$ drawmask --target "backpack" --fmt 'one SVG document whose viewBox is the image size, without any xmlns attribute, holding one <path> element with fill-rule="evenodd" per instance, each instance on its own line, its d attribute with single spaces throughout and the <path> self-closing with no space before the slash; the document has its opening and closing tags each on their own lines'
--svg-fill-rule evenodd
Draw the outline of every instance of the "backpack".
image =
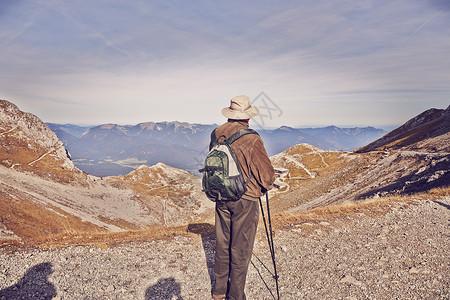
<svg viewBox="0 0 450 300">
<path fill-rule="evenodd" d="M 232 143 L 241 137 L 247 134 L 258 134 L 257 132 L 251 129 L 242 129 L 220 143 L 219 139 L 226 136 L 215 137 L 215 129 L 211 135 L 211 143 L 212 147 L 205 160 L 204 167 L 198 171 L 203 173 L 202 184 L 203 191 L 211 201 L 231 201 L 238 200 L 246 192 L 248 183 L 252 177 L 252 173 L 246 181 L 245 181 L 240 167 L 237 161 L 236 155 L 231 146 Z"/>
</svg>

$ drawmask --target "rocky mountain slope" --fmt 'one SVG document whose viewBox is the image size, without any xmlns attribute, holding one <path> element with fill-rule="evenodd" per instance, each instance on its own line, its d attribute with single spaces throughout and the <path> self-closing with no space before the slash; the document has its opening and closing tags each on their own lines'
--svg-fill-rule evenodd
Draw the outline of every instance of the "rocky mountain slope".
<svg viewBox="0 0 450 300">
<path fill-rule="evenodd" d="M 280 212 L 284 209 L 301 210 L 346 201 L 355 201 L 367 198 L 383 196 L 393 194 L 412 194 L 420 192 L 425 192 L 433 188 L 449 186 L 450 182 L 450 135 L 449 108 L 442 110 L 432 109 L 410 120 L 402 126 L 376 141 L 354 152 L 324 151 L 306 144 L 297 145 L 271 158 L 273 163 L 276 167 L 289 168 L 290 176 L 283 179 L 284 187 L 275 193 L 274 207 Z"/>
<path fill-rule="evenodd" d="M 274 208 L 278 211 L 289 210 L 302 210 L 347 201 L 356 201 L 367 198 L 378 197 L 395 194 L 413 194 L 419 192 L 425 192 L 436 187 L 444 187 L 449 185 L 450 181 L 449 177 L 450 157 L 449 153 L 422 153 L 398 150 L 387 152 L 378 152 L 358 153 L 344 152 L 314 151 L 308 150 L 310 145 L 299 145 L 280 154 L 272 157 L 273 164 L 278 167 L 290 169 L 290 176 L 283 179 L 284 185 L 280 190 L 274 192 Z"/>
<path fill-rule="evenodd" d="M 21 111 L 13 104 L 4 100 L 0 100 L 0 140 L 1 144 L 0 159 L 0 165 L 22 171 L 32 171 L 40 173 L 40 166 L 44 167 L 58 173 L 59 170 L 67 170 L 72 172 L 75 168 L 66 151 L 63 144 L 51 130 L 37 117 L 29 113 L 25 113 Z M 52 171 L 46 175 L 53 176 Z"/>
<path fill-rule="evenodd" d="M 63 145 L 52 131 L 38 118 L 31 114 L 22 112 L 12 103 L 0 100 L 0 238 L 19 239 L 38 239 L 48 235 L 130 230 L 158 225 L 167 226 L 175 226 L 202 219 L 212 211 L 212 204 L 201 192 L 199 179 L 183 171 L 161 164 L 151 167 L 144 166 L 124 177 L 112 177 L 102 178 L 88 175 L 75 168 Z"/>
<path fill-rule="evenodd" d="M 169 226 L 182 225 L 193 222 L 197 222 L 202 220 L 211 219 L 211 212 L 214 204 L 209 200 L 205 200 L 205 196 L 201 189 L 200 180 L 185 171 L 168 166 L 162 163 L 149 167 L 144 165 L 124 176 L 110 177 L 106 179 L 114 186 L 132 186 L 134 190 L 139 193 L 140 201 L 147 208 L 149 216 L 160 216 L 152 223 L 164 226 Z"/>
</svg>

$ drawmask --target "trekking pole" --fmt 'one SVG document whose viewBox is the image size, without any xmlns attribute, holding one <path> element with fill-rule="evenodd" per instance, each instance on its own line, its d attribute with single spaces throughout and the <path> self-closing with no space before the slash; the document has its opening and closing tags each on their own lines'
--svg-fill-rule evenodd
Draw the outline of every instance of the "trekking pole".
<svg viewBox="0 0 450 300">
<path fill-rule="evenodd" d="M 268 218 L 269 224 L 269 228 L 270 236 L 272 247 L 272 257 L 274 269 L 274 274 L 275 272 L 274 278 L 276 282 L 277 297 L 279 300 L 279 294 L 278 277 L 279 277 L 277 273 L 275 256 L 275 252 L 273 238 L 273 234 L 271 220 L 269 205 L 269 202 L 268 193 L 266 193 L 266 201 Z"/>
<path fill-rule="evenodd" d="M 259 199 L 261 210 L 262 215 L 266 233 L 267 238 L 270 251 L 274 268 L 274 273 L 273 278 L 274 278 L 276 282 L 277 298 L 279 300 L 279 292 L 278 279 L 279 277 L 277 273 L 275 257 L 275 251 L 274 247 L 272 230 L 270 212 L 269 204 L 268 193 L 266 193 L 266 200 L 268 217 L 269 229 L 267 227 L 264 211 L 261 199 Z M 270 230 L 270 235 L 269 233 Z"/>
</svg>

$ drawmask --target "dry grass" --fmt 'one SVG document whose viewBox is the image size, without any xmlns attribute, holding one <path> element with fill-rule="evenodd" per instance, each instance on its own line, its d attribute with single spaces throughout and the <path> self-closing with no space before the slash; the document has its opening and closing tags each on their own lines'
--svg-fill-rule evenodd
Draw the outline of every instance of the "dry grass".
<svg viewBox="0 0 450 300">
<path fill-rule="evenodd" d="M 105 230 L 88 222 L 83 222 L 78 218 L 65 212 L 55 207 L 44 207 L 26 200 L 21 199 L 16 196 L 16 200 L 3 194 L 0 194 L 0 215 L 2 223 L 10 230 L 12 231 L 25 242 L 33 243 L 47 238 L 47 236 L 64 233 L 67 234 L 72 234 L 76 232 L 100 232 Z"/>
<path fill-rule="evenodd" d="M 21 240 L 0 240 L 0 248 L 7 249 L 12 249 L 24 247 L 61 247 L 71 245 L 91 244 L 103 247 L 114 243 L 138 240 L 149 240 L 175 234 L 185 233 L 187 229 L 157 227 L 144 229 L 130 222 L 120 219 L 112 219 L 101 216 L 96 216 L 100 221 L 117 226 L 126 231 L 122 232 L 112 232 L 88 222 L 84 222 L 80 219 L 62 210 L 52 206 L 46 206 L 33 202 L 32 196 L 15 189 L 9 190 L 0 190 L 0 219 L 2 227 L 11 231 Z M 0 163 L 8 168 L 13 167 L 16 171 L 33 173 L 42 178 L 60 183 L 82 186 L 90 186 L 86 174 L 79 173 L 68 170 L 62 168 L 64 161 L 31 141 L 25 141 L 9 134 L 0 136 Z M 107 183 L 120 189 L 133 189 L 140 201 L 157 215 L 164 209 L 158 198 L 165 198 L 169 195 L 177 200 L 180 207 L 191 194 L 191 190 L 176 189 L 176 182 L 169 178 L 165 178 L 161 170 L 157 169 L 149 175 L 148 170 L 135 179 L 128 177 L 116 180 L 112 179 Z M 161 178 L 168 183 L 159 188 L 153 189 L 155 178 Z"/>
<path fill-rule="evenodd" d="M 114 225 L 120 228 L 127 230 L 136 230 L 143 229 L 141 228 L 135 224 L 124 220 L 122 219 L 114 219 L 108 218 L 104 216 L 98 215 L 97 218 L 101 221 L 105 223 Z"/>
<path fill-rule="evenodd" d="M 133 224 L 120 219 L 110 219 L 105 217 L 99 216 L 99 220 L 115 225 L 125 230 L 122 232 L 112 232 L 88 222 L 84 222 L 79 218 L 72 215 L 54 206 L 45 206 L 34 203 L 27 198 L 27 195 L 14 190 L 0 190 L 0 219 L 2 223 L 6 228 L 14 233 L 21 240 L 0 240 L 0 248 L 9 251 L 33 247 L 44 248 L 56 248 L 79 245 L 88 245 L 105 248 L 115 244 L 142 241 L 148 241 L 176 235 L 180 235 L 187 234 L 187 226 L 173 227 L 168 228 L 162 227 L 151 227 L 143 229 Z"/>
<path fill-rule="evenodd" d="M 104 249 L 120 244 L 136 242 L 152 241 L 157 239 L 161 239 L 175 236 L 188 235 L 187 226 L 180 226 L 178 227 L 165 228 L 163 227 L 154 227 L 138 230 L 132 230 L 120 232 L 115 232 L 107 231 L 94 233 L 90 232 L 68 232 L 57 234 L 52 234 L 36 239 L 25 241 L 12 241 L 8 240 L 0 241 L 0 249 L 7 251 L 15 251 L 30 248 L 55 249 L 73 246 L 91 246 Z"/>
<path fill-rule="evenodd" d="M 96 227 L 79 227 L 79 224 L 75 225 L 69 221 L 61 224 L 56 230 L 54 225 L 42 226 L 49 222 L 44 215 L 40 215 L 39 209 L 31 209 L 33 217 L 25 216 L 27 226 L 23 221 L 21 226 L 11 228 L 17 234 L 22 237 L 22 241 L 14 241 L 8 240 L 0 241 L 0 249 L 8 251 L 18 250 L 31 247 L 44 248 L 58 248 L 81 245 L 98 247 L 104 249 L 120 244 L 156 240 L 170 237 L 197 234 L 213 234 L 213 224 L 199 223 L 175 227 L 157 227 L 119 232 L 112 232 Z M 336 220 L 357 218 L 362 215 L 373 217 L 379 216 L 388 212 L 394 207 L 405 207 L 416 204 L 419 200 L 436 200 L 450 196 L 450 187 L 433 189 L 427 193 L 417 194 L 410 196 L 392 196 L 384 198 L 376 198 L 355 202 L 346 202 L 342 204 L 313 209 L 308 211 L 279 213 L 272 215 L 272 223 L 273 229 L 287 228 L 295 225 L 300 226 L 305 225 L 302 229 L 306 234 L 313 229 L 313 225 L 322 222 L 332 222 Z M 261 220 L 259 226 L 261 235 L 264 227 Z M 50 218 L 58 217 L 50 214 Z M 22 208 L 32 208 L 30 205 Z M 9 228 L 12 223 L 7 223 Z"/>
<path fill-rule="evenodd" d="M 415 201 L 426 200 L 436 200 L 450 196 L 450 187 L 446 187 L 442 188 L 436 188 L 429 191 L 430 192 L 405 196 L 403 195 L 369 199 L 355 202 L 351 201 L 347 201 L 342 204 L 323 207 L 306 211 L 279 213 L 273 216 L 272 221 L 275 228 L 283 228 L 304 223 L 312 223 L 329 222 L 336 219 L 341 219 L 347 217 L 354 217 L 359 214 L 363 214 L 367 216 L 374 217 L 387 213 L 392 209 L 394 203 L 407 206 L 415 203 Z"/>
<path fill-rule="evenodd" d="M 428 199 L 434 200 L 438 200 L 439 198 L 446 197 L 450 196 L 450 186 L 446 186 L 448 187 L 443 187 L 435 188 L 431 190 L 426 193 L 418 194 L 422 197 L 428 197 Z"/>
<path fill-rule="evenodd" d="M 192 191 L 179 188 L 180 179 L 169 179 L 162 169 L 149 167 L 143 170 L 137 169 L 126 175 L 117 177 L 116 179 L 111 182 L 116 185 L 120 185 L 124 183 L 131 187 L 140 194 L 148 196 L 147 198 L 158 197 L 166 198 L 169 194 L 172 199 L 181 199 L 185 197 L 189 197 Z M 191 174 L 186 176 L 194 178 Z M 187 180 L 187 177 L 182 179 Z M 165 182 L 164 185 L 161 181 Z"/>
<path fill-rule="evenodd" d="M 0 164 L 9 168 L 11 167 L 22 172 L 31 172 L 43 178 L 47 178 L 60 183 L 65 183 L 82 182 L 79 177 L 85 177 L 87 175 L 61 168 L 64 162 L 51 153 L 31 165 L 28 165 L 49 151 L 35 143 L 13 137 L 5 136 L 0 136 Z"/>
<path fill-rule="evenodd" d="M 298 163 L 300 162 L 307 169 L 317 176 L 319 174 L 332 172 L 334 168 L 333 165 L 339 163 L 342 152 L 313 152 L 308 148 L 302 147 L 300 144 L 285 151 L 286 157 L 280 157 L 275 160 L 273 164 L 277 167 L 289 168 L 291 177 L 309 178 L 310 174 Z"/>
<path fill-rule="evenodd" d="M 127 230 L 119 233 L 106 230 L 89 222 L 84 222 L 60 209 L 55 207 L 45 207 L 17 197 L 11 198 L 8 194 L 0 192 L 0 212 L 1 222 L 16 235 L 21 239 L 19 240 L 0 240 L 0 248 L 9 251 L 33 247 L 44 248 L 56 248 L 79 245 L 90 245 L 102 248 L 106 248 L 117 243 L 125 243 L 135 241 L 147 241 L 170 236 L 176 235 L 187 234 L 186 226 L 169 228 L 155 227 L 140 229 L 136 226 L 122 220 L 113 220 L 102 218 L 105 221 Z"/>
</svg>

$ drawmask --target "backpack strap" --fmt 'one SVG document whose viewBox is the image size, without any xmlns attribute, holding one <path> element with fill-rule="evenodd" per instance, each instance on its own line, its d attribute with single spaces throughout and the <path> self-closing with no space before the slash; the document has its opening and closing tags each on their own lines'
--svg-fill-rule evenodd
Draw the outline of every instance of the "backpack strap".
<svg viewBox="0 0 450 300">
<path fill-rule="evenodd" d="M 223 171 L 224 168 L 223 167 L 215 166 L 206 166 L 198 171 L 201 173 L 209 171 Z"/>
<path fill-rule="evenodd" d="M 220 135 L 222 136 L 217 137 L 215 132 L 217 128 L 215 129 L 211 132 L 210 141 L 210 145 L 209 149 L 213 148 L 213 147 L 219 143 L 219 139 L 223 137 L 225 141 L 226 139 L 225 135 Z"/>
<path fill-rule="evenodd" d="M 226 140 L 228 144 L 231 144 L 238 139 L 243 136 L 247 134 L 255 134 L 259 135 L 255 130 L 247 128 L 248 129 L 242 129 L 235 133 L 229 138 Z"/>
<path fill-rule="evenodd" d="M 222 137 L 224 137 L 225 141 L 229 144 L 233 143 L 235 141 L 241 137 L 247 134 L 255 134 L 259 135 L 255 130 L 247 128 L 248 129 L 242 129 L 233 134 L 230 138 L 226 139 L 227 138 L 223 135 L 222 135 L 219 137 L 217 137 L 215 132 L 217 128 L 211 132 L 210 141 L 210 149 L 219 143 L 219 139 Z"/>
<path fill-rule="evenodd" d="M 229 138 L 225 141 L 230 145 L 235 141 L 241 137 L 247 134 L 257 134 L 259 137 L 259 135 L 256 131 L 252 129 L 246 128 L 247 129 L 242 129 L 235 133 Z M 253 176 L 253 175 L 251 172 L 250 175 L 247 179 L 245 183 L 245 185 L 246 187 Z"/>
<path fill-rule="evenodd" d="M 210 141 L 210 149 L 217 144 L 218 140 L 217 142 L 217 138 L 215 133 L 216 129 L 215 129 L 211 132 Z"/>
</svg>

